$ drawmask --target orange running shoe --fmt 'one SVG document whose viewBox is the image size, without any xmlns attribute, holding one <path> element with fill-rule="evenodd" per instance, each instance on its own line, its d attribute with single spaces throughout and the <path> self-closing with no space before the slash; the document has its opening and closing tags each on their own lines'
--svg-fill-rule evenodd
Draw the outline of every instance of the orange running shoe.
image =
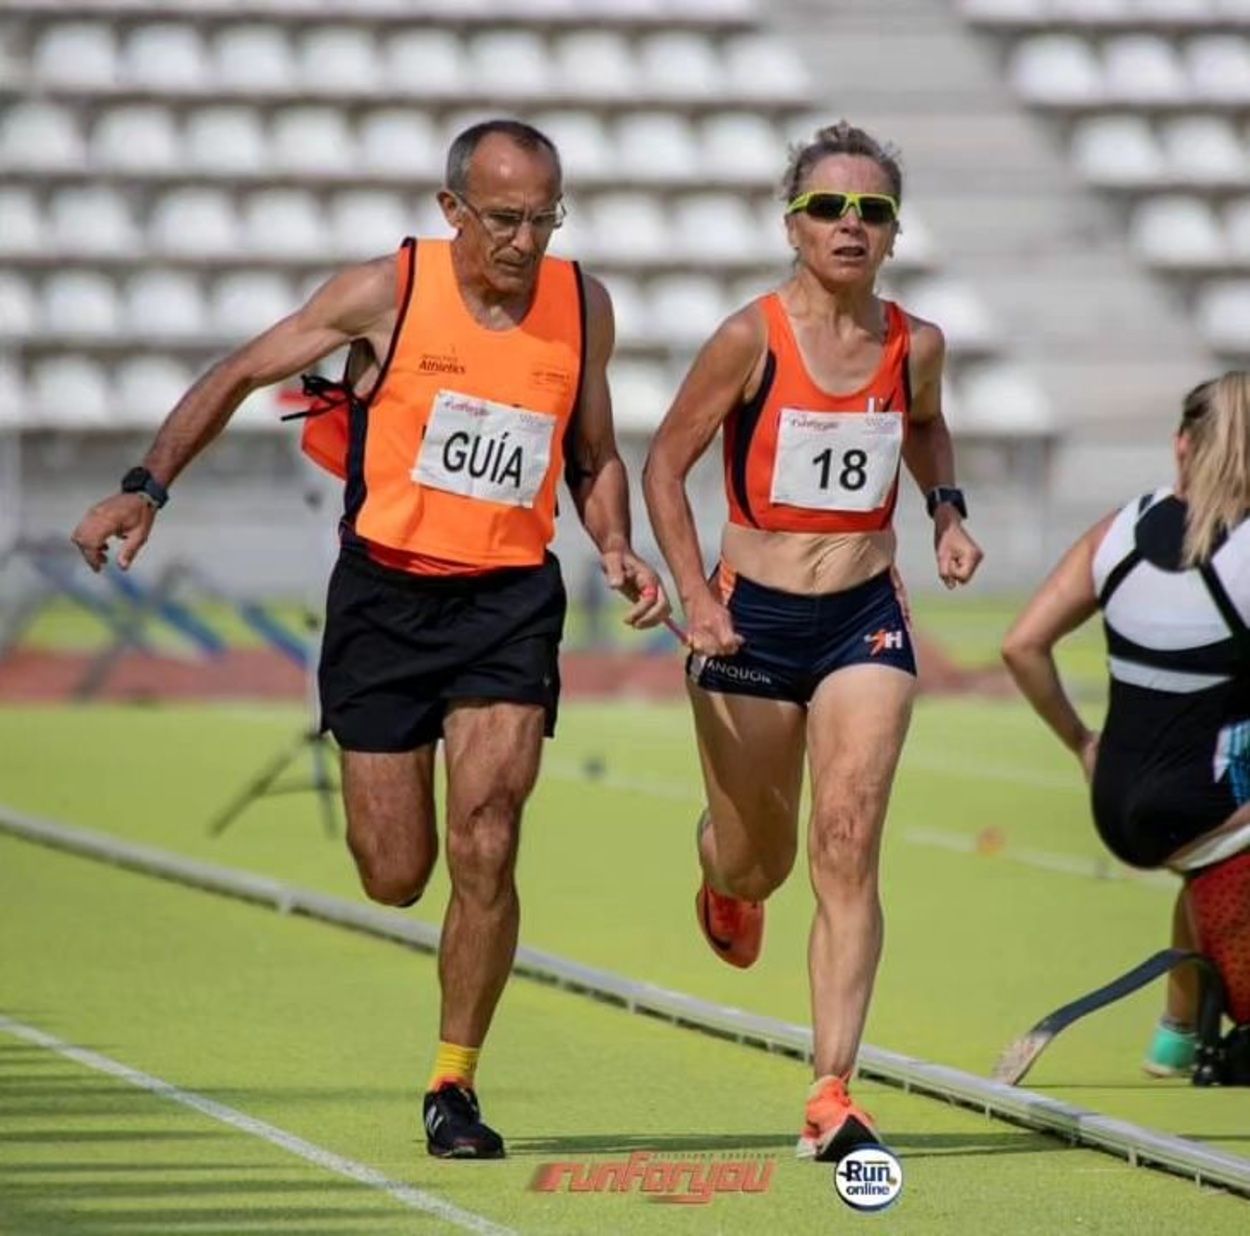
<svg viewBox="0 0 1250 1236">
<path fill-rule="evenodd" d="M 848 1089 L 848 1079 L 830 1075 L 818 1078 L 809 1090 L 805 1113 L 805 1126 L 796 1146 L 796 1156 L 823 1162 L 836 1162 L 858 1145 L 879 1143 L 879 1137 L 872 1117 L 852 1101 Z"/>
<path fill-rule="evenodd" d="M 709 944 L 720 958 L 737 968 L 747 968 L 757 960 L 761 952 L 764 920 L 764 903 L 744 900 L 722 894 L 711 888 L 705 879 L 696 896 L 696 911 L 700 927 Z"/>
</svg>

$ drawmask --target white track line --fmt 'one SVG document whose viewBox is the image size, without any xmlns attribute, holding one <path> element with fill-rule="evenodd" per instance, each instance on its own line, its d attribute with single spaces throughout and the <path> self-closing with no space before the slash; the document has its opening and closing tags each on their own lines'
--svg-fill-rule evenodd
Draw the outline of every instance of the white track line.
<svg viewBox="0 0 1250 1236">
<path fill-rule="evenodd" d="M 143 1072 L 91 1050 L 73 1045 L 31 1026 L 0 1014 L 0 1031 L 57 1054 L 87 1068 L 100 1072 L 190 1109 L 241 1132 L 278 1147 L 321 1168 L 381 1192 L 410 1209 L 432 1215 L 463 1230 L 490 1236 L 518 1236 L 514 1231 L 414 1187 L 391 1180 L 377 1170 L 316 1145 L 286 1131 L 216 1101 Z"/>
<path fill-rule="evenodd" d="M 1165 871 L 1137 871 L 1109 860 L 1031 849 L 1016 849 L 1008 845 L 997 851 L 981 855 L 978 839 L 971 834 L 917 827 L 902 831 L 903 841 L 959 853 L 1006 861 L 1032 868 L 1106 882 L 1130 883 L 1174 892 L 1179 886 L 1179 878 Z"/>
</svg>

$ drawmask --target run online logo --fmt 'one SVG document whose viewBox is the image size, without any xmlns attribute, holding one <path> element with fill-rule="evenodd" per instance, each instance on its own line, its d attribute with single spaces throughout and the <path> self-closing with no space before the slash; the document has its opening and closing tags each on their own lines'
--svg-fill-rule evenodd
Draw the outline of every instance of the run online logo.
<svg viewBox="0 0 1250 1236">
<path fill-rule="evenodd" d="M 650 1151 L 635 1151 L 625 1160 L 601 1162 L 573 1161 L 539 1165 L 531 1184 L 532 1191 L 580 1193 L 624 1193 L 636 1190 L 654 1202 L 674 1204 L 701 1205 L 709 1203 L 715 1195 L 729 1193 L 764 1193 L 769 1189 L 776 1164 L 775 1159 L 730 1158 L 710 1160 L 654 1158 Z"/>
</svg>

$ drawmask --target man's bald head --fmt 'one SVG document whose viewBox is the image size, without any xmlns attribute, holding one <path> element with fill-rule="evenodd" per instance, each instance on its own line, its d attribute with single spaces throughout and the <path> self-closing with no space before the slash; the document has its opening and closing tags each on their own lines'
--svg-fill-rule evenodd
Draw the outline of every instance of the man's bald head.
<svg viewBox="0 0 1250 1236">
<path fill-rule="evenodd" d="M 562 169 L 558 152 L 553 142 L 539 130 L 521 121 L 501 118 L 480 122 L 463 131 L 454 139 L 448 152 L 444 185 L 455 193 L 463 195 L 469 189 L 469 178 L 474 155 L 485 140 L 497 136 L 526 152 L 545 156 L 551 161 L 557 185 L 562 178 Z"/>
</svg>

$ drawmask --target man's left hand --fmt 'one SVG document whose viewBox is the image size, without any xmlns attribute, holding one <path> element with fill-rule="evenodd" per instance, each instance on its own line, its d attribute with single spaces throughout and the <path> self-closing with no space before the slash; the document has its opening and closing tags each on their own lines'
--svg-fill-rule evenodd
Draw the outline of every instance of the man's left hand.
<svg viewBox="0 0 1250 1236">
<path fill-rule="evenodd" d="M 935 524 L 935 545 L 938 573 L 945 586 L 950 589 L 970 581 L 984 556 L 982 550 L 965 530 L 957 512 L 939 507 Z"/>
<path fill-rule="evenodd" d="M 602 568 L 609 587 L 620 593 L 634 604 L 622 621 L 637 629 L 645 629 L 657 626 L 670 615 L 671 607 L 658 574 L 647 564 L 630 550 L 609 550 L 602 555 Z"/>
</svg>

